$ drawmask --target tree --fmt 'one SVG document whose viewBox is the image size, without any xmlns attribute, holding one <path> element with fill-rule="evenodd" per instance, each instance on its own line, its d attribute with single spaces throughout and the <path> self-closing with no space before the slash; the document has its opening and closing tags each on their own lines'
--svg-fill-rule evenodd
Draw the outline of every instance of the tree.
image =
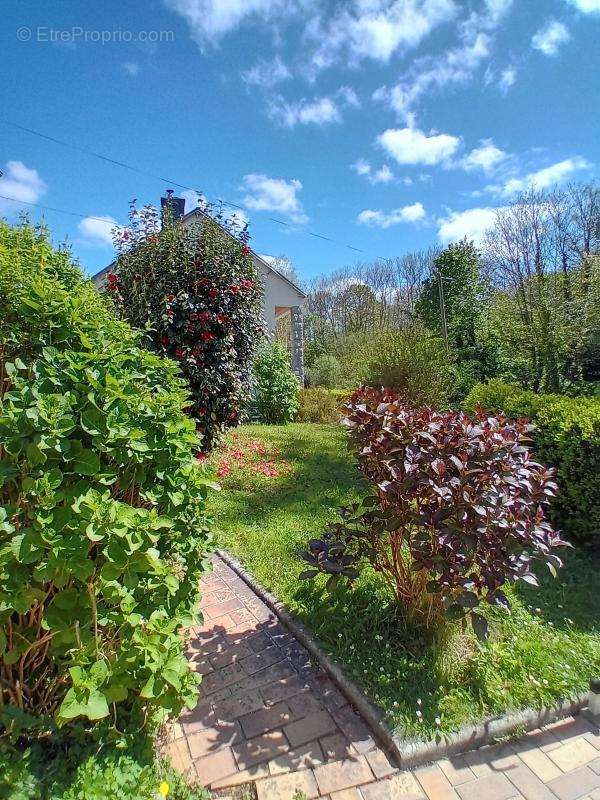
<svg viewBox="0 0 600 800">
<path fill-rule="evenodd" d="M 247 242 L 247 231 L 229 226 L 218 209 L 213 219 L 207 212 L 200 221 L 189 228 L 175 222 L 168 207 L 159 228 L 157 211 L 150 206 L 138 211 L 132 203 L 129 227 L 116 233 L 116 244 L 119 254 L 113 273 L 108 276 L 108 288 L 123 316 L 135 326 L 146 330 L 152 347 L 161 353 L 177 360 L 190 388 L 192 399 L 188 412 L 196 418 L 205 451 L 211 449 L 218 441 L 221 432 L 238 423 L 241 409 L 248 399 L 253 358 L 256 347 L 264 332 L 261 316 L 261 286 Z"/>
</svg>

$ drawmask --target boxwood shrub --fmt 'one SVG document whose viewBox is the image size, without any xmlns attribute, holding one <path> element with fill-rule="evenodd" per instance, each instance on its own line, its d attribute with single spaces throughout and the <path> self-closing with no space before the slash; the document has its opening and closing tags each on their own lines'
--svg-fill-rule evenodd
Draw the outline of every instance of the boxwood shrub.
<svg viewBox="0 0 600 800">
<path fill-rule="evenodd" d="M 43 232 L 24 225 L 14 229 L 0 222 L 0 598 L 1 706 L 4 724 L 24 724 L 42 731 L 46 725 L 82 720 L 84 727 L 99 719 L 155 709 L 161 714 L 174 713 L 196 697 L 198 678 L 189 670 L 182 651 L 181 628 L 193 622 L 210 537 L 204 502 L 210 483 L 192 452 L 199 447 L 194 424 L 183 411 L 189 402 L 177 365 L 139 347 L 138 334 L 114 316 L 108 300 L 101 297 L 64 252 L 53 251 Z"/>
<path fill-rule="evenodd" d="M 318 387 L 301 389 L 299 396 L 299 406 L 296 419 L 300 422 L 322 423 L 339 422 L 341 417 L 341 406 L 348 398 L 350 392 L 343 390 L 329 389 Z"/>
<path fill-rule="evenodd" d="M 478 406 L 493 411 L 501 410 L 512 417 L 527 417 L 535 423 L 533 435 L 535 451 L 543 462 L 552 464 L 557 470 L 558 495 L 553 504 L 553 512 L 562 530 L 572 538 L 582 540 L 599 539 L 600 527 L 600 399 L 581 397 L 573 398 L 555 394 L 537 394 L 514 384 L 492 380 L 474 387 L 463 403 L 465 410 L 472 411 Z"/>
</svg>

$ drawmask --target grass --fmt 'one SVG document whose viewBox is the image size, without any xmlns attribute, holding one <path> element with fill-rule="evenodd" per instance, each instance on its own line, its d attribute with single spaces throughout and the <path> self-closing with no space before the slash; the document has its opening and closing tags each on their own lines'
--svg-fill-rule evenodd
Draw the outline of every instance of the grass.
<svg viewBox="0 0 600 800">
<path fill-rule="evenodd" d="M 549 704 L 585 689 L 590 678 L 600 673 L 600 594 L 597 590 L 600 563 L 590 555 L 576 550 L 565 552 L 566 566 L 556 580 L 540 572 L 541 589 L 523 586 L 509 588 L 513 609 L 509 616 L 496 609 L 486 611 L 493 635 L 484 646 L 450 628 L 444 643 L 428 644 L 406 626 L 377 575 L 365 571 L 353 588 L 327 593 L 320 578 L 315 582 L 298 581 L 304 565 L 298 554 L 310 537 L 321 533 L 326 522 L 334 519 L 337 507 L 359 497 L 366 489 L 346 448 L 345 433 L 338 425 L 296 424 L 285 426 L 245 425 L 227 438 L 223 449 L 213 457 L 224 490 L 212 499 L 220 530 L 220 544 L 234 555 L 270 590 L 311 628 L 324 647 L 384 710 L 389 721 L 410 737 L 426 737 L 455 730 L 462 724 L 511 709 Z"/>
</svg>

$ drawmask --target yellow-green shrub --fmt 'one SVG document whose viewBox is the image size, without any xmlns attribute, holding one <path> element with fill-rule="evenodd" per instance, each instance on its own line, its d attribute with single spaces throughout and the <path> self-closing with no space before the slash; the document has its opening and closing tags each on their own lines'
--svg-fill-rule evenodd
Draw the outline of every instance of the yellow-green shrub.
<svg viewBox="0 0 600 800">
<path fill-rule="evenodd" d="M 300 391 L 299 400 L 299 409 L 296 419 L 300 422 L 327 423 L 339 421 L 341 416 L 340 410 L 341 406 L 348 396 L 349 392 L 342 390 L 319 388 L 305 388 Z"/>
</svg>

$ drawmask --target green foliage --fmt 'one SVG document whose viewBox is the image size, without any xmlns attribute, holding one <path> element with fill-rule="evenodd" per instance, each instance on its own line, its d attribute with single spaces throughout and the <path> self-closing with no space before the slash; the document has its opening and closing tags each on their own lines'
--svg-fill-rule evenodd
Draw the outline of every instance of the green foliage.
<svg viewBox="0 0 600 800">
<path fill-rule="evenodd" d="M 254 394 L 254 403 L 259 419 L 264 422 L 271 424 L 287 423 L 293 420 L 298 410 L 299 383 L 290 366 L 288 353 L 278 341 L 265 345 L 261 348 L 254 362 L 254 372 L 256 384 Z"/>
<path fill-rule="evenodd" d="M 112 746 L 103 749 L 71 743 L 67 746 L 35 742 L 25 748 L 15 748 L 6 745 L 0 746 L 0 799 L 5 800 L 163 800 L 159 788 L 168 788 L 168 800 L 209 800 L 210 794 L 201 787 L 193 788 L 165 760 L 155 758 L 150 742 L 143 740 L 130 742 L 125 750 L 116 749 Z"/>
<path fill-rule="evenodd" d="M 490 373 L 492 357 L 489 348 L 483 347 L 478 335 L 481 312 L 483 287 L 479 272 L 479 254 L 473 243 L 465 239 L 458 243 L 449 245 L 437 257 L 434 262 L 435 273 L 425 280 L 414 311 L 427 328 L 440 336 L 444 333 L 440 293 L 440 280 L 442 285 L 448 342 L 454 362 L 453 396 L 463 397 L 473 384 L 485 378 Z"/>
<path fill-rule="evenodd" d="M 314 361 L 312 365 L 307 371 L 311 387 L 317 387 L 331 389 L 339 388 L 342 378 L 342 368 L 337 358 L 330 354 L 324 354 L 317 357 Z"/>
<path fill-rule="evenodd" d="M 339 421 L 341 414 L 340 409 L 342 404 L 348 397 L 348 392 L 343 390 L 336 390 L 321 388 L 306 388 L 300 390 L 299 399 L 299 407 L 296 419 L 300 422 L 323 423 Z"/>
<path fill-rule="evenodd" d="M 386 387 L 399 393 L 405 401 L 414 406 L 429 405 L 440 407 L 448 402 L 451 384 L 451 371 L 442 341 L 417 325 L 403 330 L 387 331 L 375 334 L 362 350 L 362 364 L 359 368 L 360 381 L 375 388 Z"/>
<path fill-rule="evenodd" d="M 380 572 L 364 570 L 351 591 L 342 586 L 324 598 L 322 577 L 313 583 L 299 580 L 298 553 L 307 541 L 335 518 L 335 508 L 361 499 L 369 491 L 347 449 L 347 436 L 340 425 L 291 424 L 286 426 L 241 426 L 232 445 L 243 448 L 258 437 L 270 451 L 276 449 L 287 468 L 268 481 L 250 470 L 233 473 L 223 479 L 224 492 L 211 494 L 211 503 L 220 520 L 220 544 L 237 557 L 254 576 L 307 625 L 326 650 L 384 711 L 388 722 L 407 738 L 433 738 L 493 715 L 528 707 L 541 708 L 588 689 L 589 675 L 600 674 L 600 593 L 597 588 L 600 560 L 586 548 L 564 549 L 565 565 L 556 580 L 547 569 L 542 570 L 540 588 L 520 583 L 506 588 L 512 613 L 489 607 L 484 612 L 492 631 L 488 641 L 479 645 L 457 625 L 448 627 L 449 638 L 429 644 L 407 621 Z"/>
<path fill-rule="evenodd" d="M 582 539 L 598 536 L 600 529 L 600 398 L 574 397 L 551 394 L 539 394 L 496 379 L 474 387 L 463 403 L 465 410 L 470 411 L 479 406 L 492 411 L 502 410 L 511 417 L 526 416 L 536 424 L 533 435 L 536 454 L 540 459 L 556 467 L 559 492 L 552 509 L 562 529 L 573 538 Z"/>
<path fill-rule="evenodd" d="M 264 331 L 261 316 L 261 285 L 247 241 L 247 234 L 228 224 L 219 210 L 212 219 L 207 209 L 199 221 L 187 226 L 174 222 L 168 209 L 163 215 L 162 226 L 159 230 L 157 212 L 150 206 L 139 211 L 132 205 L 130 227 L 119 232 L 116 243 L 120 251 L 114 274 L 108 276 L 107 287 L 124 317 L 136 327 L 147 330 L 151 346 L 161 354 L 170 356 L 178 362 L 190 388 L 192 400 L 189 411 L 197 420 L 197 431 L 202 435 L 204 451 L 213 448 L 224 430 L 238 423 L 241 407 L 248 400 L 252 361 L 256 345 Z"/>
<path fill-rule="evenodd" d="M 198 444 L 193 423 L 182 411 L 190 403 L 176 364 L 140 348 L 138 335 L 114 316 L 109 304 L 61 253 L 54 253 L 41 232 L 0 224 L 0 317 L 2 328 L 0 363 L 0 648 L 3 664 L 2 697 L 4 720 L 11 730 L 21 723 L 32 730 L 53 717 L 59 726 L 81 719 L 93 722 L 121 712 L 131 714 L 148 705 L 173 714 L 196 697 L 198 677 L 189 670 L 182 651 L 181 626 L 192 624 L 198 597 L 198 584 L 210 540 L 204 502 L 211 485 L 191 453 Z"/>
</svg>

